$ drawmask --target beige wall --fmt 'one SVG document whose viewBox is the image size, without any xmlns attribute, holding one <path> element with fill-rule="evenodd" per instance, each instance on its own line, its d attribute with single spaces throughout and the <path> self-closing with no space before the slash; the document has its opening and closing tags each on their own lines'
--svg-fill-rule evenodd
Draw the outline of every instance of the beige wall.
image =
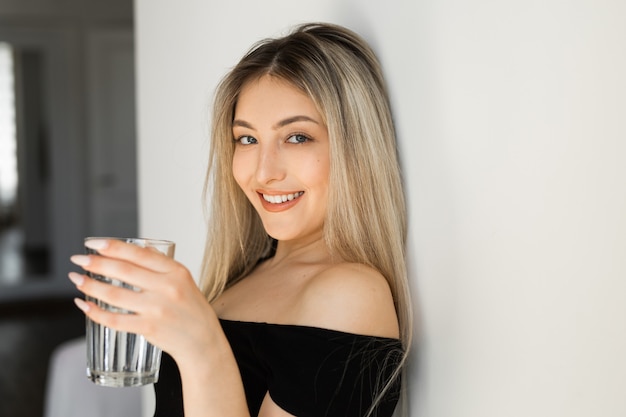
<svg viewBox="0 0 626 417">
<path fill-rule="evenodd" d="M 198 272 L 204 236 L 200 197 L 207 151 L 208 109 L 211 93 L 218 79 L 257 38 L 277 34 L 293 23 L 305 20 L 327 20 L 349 25 L 370 39 L 380 54 L 388 77 L 399 134 L 411 217 L 409 263 L 421 338 L 409 375 L 412 417 L 623 416 L 626 412 L 623 396 L 626 342 L 626 167 L 625 163 L 626 65 L 626 6 L 620 1 L 581 0 L 576 3 L 547 0 L 541 2 L 430 0 L 414 3 L 397 0 L 296 2 L 279 0 L 216 3 L 202 1 L 170 2 L 140 0 L 136 2 L 138 43 L 141 229 L 146 234 L 174 239 L 178 244 L 177 257 Z"/>
</svg>

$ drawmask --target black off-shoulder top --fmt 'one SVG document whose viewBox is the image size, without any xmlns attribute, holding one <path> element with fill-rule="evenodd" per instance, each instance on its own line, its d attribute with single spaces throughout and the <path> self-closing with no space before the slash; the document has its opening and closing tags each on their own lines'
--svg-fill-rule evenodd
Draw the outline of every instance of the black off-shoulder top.
<svg viewBox="0 0 626 417">
<path fill-rule="evenodd" d="M 220 320 L 223 329 L 230 343 L 239 367 L 251 416 L 257 416 L 267 391 L 275 403 L 287 412 L 299 417 L 361 417 L 365 415 L 379 392 L 391 378 L 403 355 L 402 343 L 397 339 L 360 335 L 333 330 L 306 326 Z M 171 357 L 164 352 L 162 360 L 159 381 L 155 386 L 156 398 L 156 408 L 155 417 L 183 417 L 182 392 L 180 377 L 175 363 Z M 399 397 L 400 380 L 396 378 L 371 415 L 377 417 L 388 417 L 392 415 Z"/>
</svg>

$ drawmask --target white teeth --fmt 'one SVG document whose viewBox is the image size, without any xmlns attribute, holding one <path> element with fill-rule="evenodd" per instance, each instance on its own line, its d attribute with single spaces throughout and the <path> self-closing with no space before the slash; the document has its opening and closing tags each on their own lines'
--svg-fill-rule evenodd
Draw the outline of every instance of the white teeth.
<svg viewBox="0 0 626 417">
<path fill-rule="evenodd" d="M 275 204 L 277 204 L 285 202 L 289 200 L 290 201 L 300 196 L 305 192 L 301 191 L 299 192 L 290 194 L 282 195 L 273 195 L 263 194 L 263 198 L 268 202 Z"/>
</svg>

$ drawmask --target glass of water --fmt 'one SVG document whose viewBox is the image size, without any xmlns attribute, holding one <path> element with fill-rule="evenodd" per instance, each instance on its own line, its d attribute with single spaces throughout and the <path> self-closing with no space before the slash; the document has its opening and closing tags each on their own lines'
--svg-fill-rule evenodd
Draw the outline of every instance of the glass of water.
<svg viewBox="0 0 626 417">
<path fill-rule="evenodd" d="M 158 381 L 161 353 L 161 349 L 149 343 L 142 335 L 115 330 L 92 321 L 87 316 L 86 321 L 87 362 L 87 376 L 90 380 L 99 385 L 113 387 L 131 387 L 154 383 Z M 140 246 L 155 248 L 169 257 L 174 257 L 175 243 L 164 240 L 133 238 L 107 238 L 87 237 L 85 242 L 91 239 L 116 239 Z M 139 290 L 119 280 L 88 272 L 87 275 L 96 280 L 120 287 Z M 90 301 L 94 302 L 101 308 L 118 313 L 131 314 L 134 312 L 118 308 L 91 297 L 85 297 Z M 86 254 L 97 254 L 97 251 L 86 248 Z"/>
</svg>

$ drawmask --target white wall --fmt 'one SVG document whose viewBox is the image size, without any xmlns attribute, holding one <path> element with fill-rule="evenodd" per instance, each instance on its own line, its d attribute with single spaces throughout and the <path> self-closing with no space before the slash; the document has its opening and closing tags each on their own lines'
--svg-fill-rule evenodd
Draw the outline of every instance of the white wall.
<svg viewBox="0 0 626 417">
<path fill-rule="evenodd" d="M 626 6 L 622 1 L 493 1 L 427 0 L 410 4 L 401 0 L 296 2 L 285 0 L 230 2 L 136 0 L 139 98 L 140 212 L 142 234 L 174 239 L 178 243 L 177 257 L 198 272 L 204 236 L 200 197 L 206 159 L 209 103 L 216 81 L 256 39 L 277 34 L 292 24 L 307 20 L 326 20 L 349 25 L 371 41 L 381 57 L 389 81 L 400 140 L 411 218 L 410 263 L 421 341 L 414 353 L 410 379 L 412 417 L 626 416 L 623 396 L 626 367 L 626 165 L 621 161 L 626 155 L 626 24 Z"/>
</svg>

